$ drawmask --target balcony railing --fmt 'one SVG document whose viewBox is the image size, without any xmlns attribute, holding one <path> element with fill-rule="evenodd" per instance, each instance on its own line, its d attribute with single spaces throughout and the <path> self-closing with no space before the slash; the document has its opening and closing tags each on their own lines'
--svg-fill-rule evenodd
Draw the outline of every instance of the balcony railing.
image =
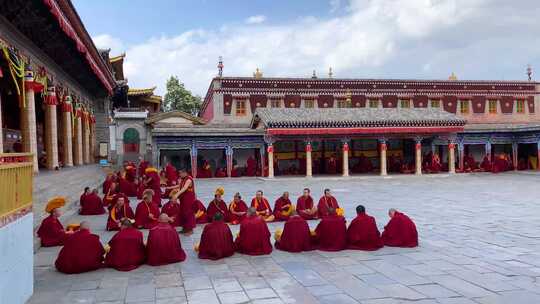
<svg viewBox="0 0 540 304">
<path fill-rule="evenodd" d="M 14 214 L 30 209 L 32 205 L 33 177 L 33 162 L 31 153 L 0 153 L 0 220 L 4 219 Z"/>
</svg>

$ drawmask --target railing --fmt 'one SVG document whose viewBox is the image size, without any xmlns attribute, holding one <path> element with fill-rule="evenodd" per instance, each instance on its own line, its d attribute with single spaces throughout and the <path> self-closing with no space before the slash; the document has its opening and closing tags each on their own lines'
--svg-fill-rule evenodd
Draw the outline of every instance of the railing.
<svg viewBox="0 0 540 304">
<path fill-rule="evenodd" d="M 32 204 L 33 180 L 33 162 L 31 153 L 0 153 L 0 220 L 11 215 L 31 208 Z"/>
</svg>

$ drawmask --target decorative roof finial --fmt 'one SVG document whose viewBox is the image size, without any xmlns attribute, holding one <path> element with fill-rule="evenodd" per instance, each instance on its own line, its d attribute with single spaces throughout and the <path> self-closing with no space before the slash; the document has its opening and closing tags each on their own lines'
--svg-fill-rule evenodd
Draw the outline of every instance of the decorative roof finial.
<svg viewBox="0 0 540 304">
<path fill-rule="evenodd" d="M 454 81 L 457 80 L 457 77 L 453 71 L 450 76 L 449 75 L 448 80 Z"/>
<path fill-rule="evenodd" d="M 329 67 L 328 77 L 331 78 L 333 78 L 333 72 L 332 67 Z"/>
<path fill-rule="evenodd" d="M 259 71 L 261 70 L 257 67 L 255 72 L 253 73 L 253 77 L 257 79 L 259 79 L 263 77 L 263 75 L 262 71 Z"/>
<path fill-rule="evenodd" d="M 532 81 L 532 74 L 533 72 L 532 67 L 529 63 L 527 66 L 526 72 L 527 70 L 528 81 Z"/>
<path fill-rule="evenodd" d="M 314 69 L 313 71 L 311 79 L 312 78 L 313 79 L 317 79 L 316 71 Z"/>
<path fill-rule="evenodd" d="M 217 66 L 218 68 L 218 75 L 219 77 L 223 77 L 223 66 L 224 68 L 222 56 L 219 56 L 219 61 Z"/>
</svg>

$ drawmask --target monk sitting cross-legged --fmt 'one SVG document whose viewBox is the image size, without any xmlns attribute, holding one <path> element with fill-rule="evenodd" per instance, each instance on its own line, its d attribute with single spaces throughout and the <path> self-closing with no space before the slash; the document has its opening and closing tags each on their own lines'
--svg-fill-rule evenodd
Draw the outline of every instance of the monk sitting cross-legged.
<svg viewBox="0 0 540 304">
<path fill-rule="evenodd" d="M 313 198 L 311 197 L 309 188 L 304 188 L 303 193 L 303 195 L 298 198 L 297 201 L 296 210 L 301 217 L 307 220 L 309 220 L 317 218 L 317 208 L 314 204 Z"/>
<path fill-rule="evenodd" d="M 116 199 L 115 205 L 110 209 L 106 227 L 106 230 L 110 231 L 115 230 L 119 230 L 121 222 L 125 218 L 134 220 L 135 216 L 132 209 L 124 196 L 117 196 Z"/>
<path fill-rule="evenodd" d="M 144 263 L 146 256 L 146 251 L 143 239 L 143 233 L 132 226 L 132 220 L 125 218 L 121 222 L 121 230 L 115 234 L 109 242 L 110 249 L 106 256 L 105 261 L 106 266 L 121 271 L 130 271 L 137 268 Z"/>
<path fill-rule="evenodd" d="M 171 221 L 171 225 L 175 227 L 181 226 L 180 203 L 178 198 L 179 194 L 179 190 L 175 189 L 170 192 L 170 200 L 163 206 L 161 211 L 162 213 L 166 213 L 169 217 Z"/>
<path fill-rule="evenodd" d="M 215 193 L 214 198 L 209 204 L 207 210 L 207 217 L 208 221 L 212 221 L 213 218 L 215 214 L 219 212 L 220 213 L 224 216 L 224 221 L 228 221 L 229 216 L 228 211 L 227 205 L 225 202 L 222 198 L 222 197 L 224 193 L 224 188 L 220 187 L 216 189 Z"/>
<path fill-rule="evenodd" d="M 80 202 L 81 208 L 79 211 L 79 215 L 100 215 L 106 212 L 103 206 L 102 201 L 98 194 L 98 190 L 94 189 L 90 192 L 88 187 L 87 187 L 84 194 L 80 198 Z"/>
<path fill-rule="evenodd" d="M 263 191 L 259 190 L 256 192 L 256 196 L 252 199 L 251 203 L 251 207 L 254 207 L 257 213 L 257 215 L 261 216 L 265 221 L 270 222 L 274 221 L 275 218 L 273 214 L 272 215 L 272 210 L 268 201 L 263 195 Z"/>
<path fill-rule="evenodd" d="M 230 223 L 234 225 L 240 224 L 242 220 L 246 217 L 247 211 L 248 208 L 246 204 L 242 199 L 240 193 L 236 192 L 234 196 L 233 201 L 230 203 L 229 208 L 229 215 Z"/>
<path fill-rule="evenodd" d="M 216 260 L 231 256 L 235 253 L 235 247 L 232 233 L 228 225 L 224 221 L 223 215 L 219 212 L 214 214 L 212 222 L 206 225 L 203 230 L 201 237 L 200 245 L 198 247 L 198 257 L 201 259 L 205 259 Z"/>
<path fill-rule="evenodd" d="M 254 207 L 250 207 L 247 212 L 247 217 L 241 222 L 239 235 L 237 236 L 235 241 L 236 249 L 238 252 L 249 255 L 261 255 L 270 254 L 272 251 L 272 245 L 270 242 L 270 237 L 271 235 L 266 223 L 261 217 L 257 215 L 257 211 Z"/>
<path fill-rule="evenodd" d="M 274 216 L 276 221 L 285 221 L 287 220 L 294 209 L 294 207 L 291 202 L 289 198 L 289 192 L 284 192 L 280 198 L 279 198 L 275 201 L 274 212 Z"/>
<path fill-rule="evenodd" d="M 382 236 L 383 241 L 385 246 L 402 247 L 414 247 L 418 246 L 418 234 L 414 222 L 406 215 L 392 208 L 388 212 L 390 220 L 385 227 Z"/>
<path fill-rule="evenodd" d="M 152 198 L 154 194 L 154 190 L 148 189 L 143 193 L 143 199 L 137 206 L 135 213 L 135 226 L 140 229 L 149 229 L 153 227 L 157 224 L 157 218 L 160 213 L 158 206 L 154 202 L 153 204 Z"/>
<path fill-rule="evenodd" d="M 207 212 L 206 208 L 202 202 L 200 200 L 196 199 L 194 203 L 196 207 L 195 215 L 196 223 L 199 224 L 207 223 L 208 221 L 207 216 Z"/>
<path fill-rule="evenodd" d="M 352 221 L 347 230 L 347 249 L 354 249 L 371 251 L 379 249 L 384 246 L 374 218 L 365 213 L 365 206 L 359 205 L 356 207 L 357 217 Z"/>
<path fill-rule="evenodd" d="M 332 208 L 328 208 L 328 215 L 322 218 L 315 230 L 316 238 L 319 250 L 326 251 L 338 251 L 346 249 L 346 221 L 344 217 L 336 214 L 336 209 Z"/>
<path fill-rule="evenodd" d="M 55 265 L 59 272 L 70 274 L 80 273 L 95 270 L 101 268 L 105 251 L 97 235 L 91 233 L 89 223 L 84 220 L 80 225 L 79 230 L 69 237 L 60 251 L 57 259 Z"/>
<path fill-rule="evenodd" d="M 58 218 L 62 215 L 60 208 L 65 205 L 65 198 L 61 197 L 55 197 L 48 202 L 46 206 L 45 211 L 50 214 L 48 217 L 43 220 L 37 232 L 37 234 L 41 240 L 41 244 L 43 247 L 62 246 L 67 237 L 71 232 L 66 232 L 63 227 Z"/>
<path fill-rule="evenodd" d="M 275 247 L 280 250 L 291 252 L 297 252 L 313 250 L 312 238 L 309 227 L 307 221 L 297 214 L 296 211 L 292 211 L 291 215 L 287 221 L 284 226 L 283 232 L 279 235 L 279 231 L 276 231 L 276 238 Z"/>
<path fill-rule="evenodd" d="M 331 195 L 330 189 L 324 189 L 324 194 L 319 200 L 317 208 L 319 218 L 329 215 L 329 210 L 332 209 L 338 209 L 339 207 L 338 203 L 335 197 Z"/>
<path fill-rule="evenodd" d="M 157 225 L 151 229 L 149 231 L 147 246 L 147 264 L 154 266 L 164 265 L 174 263 L 181 262 L 186 259 L 186 254 L 182 248 L 179 235 L 173 227 L 169 224 L 170 218 L 164 213 L 159 216 L 159 221 Z"/>
</svg>

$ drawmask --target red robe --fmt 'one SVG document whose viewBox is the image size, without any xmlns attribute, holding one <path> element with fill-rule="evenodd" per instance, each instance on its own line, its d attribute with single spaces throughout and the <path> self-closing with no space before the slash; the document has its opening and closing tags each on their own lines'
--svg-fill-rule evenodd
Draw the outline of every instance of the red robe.
<svg viewBox="0 0 540 304">
<path fill-rule="evenodd" d="M 487 156 L 484 156 L 483 160 L 480 167 L 484 171 L 488 172 L 492 170 L 492 164 L 490 160 Z"/>
<path fill-rule="evenodd" d="M 329 174 L 336 174 L 337 172 L 337 161 L 335 158 L 331 157 L 331 158 L 327 160 L 326 167 L 326 173 Z"/>
<path fill-rule="evenodd" d="M 414 247 L 418 246 L 418 234 L 414 222 L 406 215 L 402 213 L 396 211 L 393 216 L 385 227 L 382 236 L 383 241 L 386 246 L 401 247 Z"/>
<path fill-rule="evenodd" d="M 229 206 L 229 217 L 230 223 L 235 225 L 241 223 L 242 220 L 246 218 L 246 213 L 242 216 L 237 215 L 232 213 L 232 211 L 237 212 L 247 212 L 248 207 L 247 207 L 246 203 L 242 200 L 236 202 L 233 200 Z"/>
<path fill-rule="evenodd" d="M 115 197 L 118 193 L 119 194 L 118 186 L 117 185 L 115 189 L 109 188 L 102 201 L 104 206 L 108 206 L 108 208 L 112 208 L 111 207 L 115 201 Z"/>
<path fill-rule="evenodd" d="M 266 210 L 268 210 L 269 214 L 267 215 L 271 215 L 272 213 L 272 209 L 267 199 L 263 197 L 261 201 L 258 200 L 257 197 L 254 197 L 251 202 L 251 207 L 257 208 L 256 209 L 258 214 L 261 215 L 266 216 L 265 214 L 261 214 Z"/>
<path fill-rule="evenodd" d="M 141 177 L 145 175 L 145 171 L 148 167 L 149 166 L 149 162 L 143 160 L 139 163 L 138 170 L 138 177 Z"/>
<path fill-rule="evenodd" d="M 121 177 L 118 182 L 119 188 L 121 193 L 123 193 L 129 197 L 133 197 L 137 195 L 138 186 L 135 182 L 131 182 L 126 178 Z"/>
<path fill-rule="evenodd" d="M 476 161 L 475 160 L 473 156 L 467 155 L 468 156 L 464 156 L 464 170 L 467 172 L 473 171 L 477 169 Z"/>
<path fill-rule="evenodd" d="M 202 259 L 218 260 L 219 259 L 232 256 L 235 251 L 233 236 L 231 231 L 227 224 L 222 221 L 215 221 L 206 225 L 203 230 L 199 247 L 198 257 Z"/>
<path fill-rule="evenodd" d="M 135 227 L 142 229 L 149 229 L 153 227 L 157 224 L 157 219 L 160 214 L 159 207 L 152 202 L 147 204 L 145 201 L 141 201 L 137 206 L 135 213 Z M 156 220 L 150 219 L 149 216 L 150 212 Z"/>
<path fill-rule="evenodd" d="M 187 180 L 191 180 L 191 184 L 189 188 L 184 192 L 180 196 L 180 222 L 182 226 L 183 230 L 192 230 L 196 225 L 196 220 L 195 215 L 197 208 L 196 202 L 195 185 L 193 180 L 189 175 L 181 180 L 180 189 L 182 189 L 187 181 Z"/>
<path fill-rule="evenodd" d="M 222 213 L 225 222 L 229 222 L 229 214 L 227 206 L 225 202 L 221 199 L 217 200 L 218 199 L 213 199 L 209 204 L 207 208 L 207 218 L 208 222 L 212 222 L 213 220 L 214 215 L 218 212 Z"/>
<path fill-rule="evenodd" d="M 366 250 L 369 251 L 376 250 L 384 246 L 383 242 L 381 238 L 380 233 L 376 225 L 374 217 L 370 216 L 365 213 L 359 215 L 352 221 L 347 230 L 347 248 L 350 249 Z"/>
<path fill-rule="evenodd" d="M 197 172 L 197 177 L 200 178 L 211 178 L 212 176 L 211 168 L 208 162 L 206 161 L 205 160 L 203 164 L 201 167 Z"/>
<path fill-rule="evenodd" d="M 337 202 L 336 198 L 332 196 L 328 198 L 324 195 L 320 198 L 317 208 L 319 218 L 329 215 L 329 208 L 333 208 L 335 209 L 339 208 L 338 202 Z"/>
<path fill-rule="evenodd" d="M 347 230 L 346 225 L 346 221 L 344 217 L 335 215 L 328 215 L 323 217 L 317 226 L 315 231 L 319 250 L 326 251 L 337 251 L 344 250 L 346 247 Z"/>
<path fill-rule="evenodd" d="M 146 173 L 147 177 L 151 179 L 149 183 L 147 183 L 146 188 L 147 189 L 152 189 L 154 192 L 154 196 L 153 194 L 152 200 L 156 205 L 160 207 L 161 205 L 161 188 L 160 177 L 157 172 L 148 172 L 150 173 Z"/>
<path fill-rule="evenodd" d="M 103 194 L 107 194 L 111 185 L 114 181 L 114 177 L 113 175 L 108 175 L 103 183 L 103 190 L 102 188 Z"/>
<path fill-rule="evenodd" d="M 313 250 L 315 248 L 312 244 L 311 236 L 309 226 L 306 220 L 300 216 L 296 215 L 289 218 L 285 224 L 282 235 L 280 240 L 275 242 L 275 247 L 280 250 L 291 252 L 297 252 Z"/>
<path fill-rule="evenodd" d="M 171 164 L 167 164 L 165 168 L 165 173 L 167 181 L 168 182 L 177 181 L 178 177 L 177 171 L 175 167 Z"/>
<path fill-rule="evenodd" d="M 147 264 L 154 266 L 164 265 L 174 263 L 181 262 L 186 259 L 186 254 L 182 248 L 179 235 L 173 227 L 166 223 L 159 223 L 149 231 L 147 246 Z"/>
<path fill-rule="evenodd" d="M 55 265 L 58 271 L 63 273 L 72 274 L 81 273 L 98 269 L 102 267 L 103 257 L 105 251 L 97 235 L 91 234 L 89 230 L 85 229 L 80 229 L 67 239 L 56 260 Z"/>
<path fill-rule="evenodd" d="M 51 214 L 46 218 L 42 222 L 36 234 L 40 237 L 42 247 L 48 247 L 59 246 L 63 245 L 67 237 L 66 233 L 63 226 L 57 218 Z"/>
<path fill-rule="evenodd" d="M 261 255 L 270 254 L 272 251 L 272 245 L 270 241 L 271 234 L 265 221 L 260 216 L 250 216 L 252 217 L 247 217 L 241 222 L 239 236 L 235 239 L 236 250 L 241 253 L 249 255 Z"/>
<path fill-rule="evenodd" d="M 169 217 L 174 218 L 173 222 L 170 224 L 176 227 L 181 225 L 180 210 L 180 205 L 178 202 L 174 202 L 171 200 L 165 204 L 162 208 L 161 212 L 167 214 Z"/>
<path fill-rule="evenodd" d="M 223 178 L 227 177 L 227 173 L 225 169 L 223 168 L 219 168 L 216 170 L 215 177 L 218 178 Z"/>
<path fill-rule="evenodd" d="M 314 204 L 313 198 L 309 195 L 307 198 L 302 195 L 297 200 L 296 210 L 301 217 L 307 220 L 309 220 L 317 218 L 317 214 L 313 214 L 313 215 L 306 213 L 305 210 L 310 210 L 313 208 Z"/>
<path fill-rule="evenodd" d="M 131 164 L 125 169 L 126 171 L 126 178 L 130 183 L 134 183 L 137 177 L 137 169 Z"/>
<path fill-rule="evenodd" d="M 250 156 L 247 160 L 246 175 L 247 176 L 255 176 L 256 174 L 257 166 L 257 162 L 254 158 Z"/>
<path fill-rule="evenodd" d="M 120 271 L 130 271 L 137 268 L 144 263 L 146 256 L 146 252 L 142 232 L 134 228 L 131 227 L 123 229 L 115 234 L 108 243 L 110 247 L 110 250 L 107 254 L 105 260 L 105 265 Z"/>
<path fill-rule="evenodd" d="M 123 218 L 125 218 L 134 219 L 135 217 L 134 213 L 131 207 L 127 203 L 123 203 L 125 204 L 120 208 L 117 208 L 116 206 L 110 209 L 106 227 L 106 230 L 109 231 L 119 230 L 120 228 L 120 224 L 115 221 L 119 221 Z"/>
<path fill-rule="evenodd" d="M 80 200 L 81 208 L 79 212 L 80 215 L 98 215 L 103 214 L 106 212 L 103 206 L 102 200 L 101 199 L 98 195 L 94 193 L 89 193 L 91 194 L 85 194 L 81 195 Z"/>
<path fill-rule="evenodd" d="M 196 199 L 195 202 L 196 208 L 195 213 L 202 211 L 202 215 L 200 217 L 196 218 L 196 223 L 199 224 L 207 223 L 208 222 L 207 215 L 206 207 L 204 205 L 200 200 Z"/>
<path fill-rule="evenodd" d="M 282 196 L 275 201 L 274 212 L 273 212 L 276 221 L 287 221 L 290 215 L 285 215 L 281 213 L 288 210 L 293 207 L 292 206 L 290 199 L 284 199 Z"/>
</svg>

